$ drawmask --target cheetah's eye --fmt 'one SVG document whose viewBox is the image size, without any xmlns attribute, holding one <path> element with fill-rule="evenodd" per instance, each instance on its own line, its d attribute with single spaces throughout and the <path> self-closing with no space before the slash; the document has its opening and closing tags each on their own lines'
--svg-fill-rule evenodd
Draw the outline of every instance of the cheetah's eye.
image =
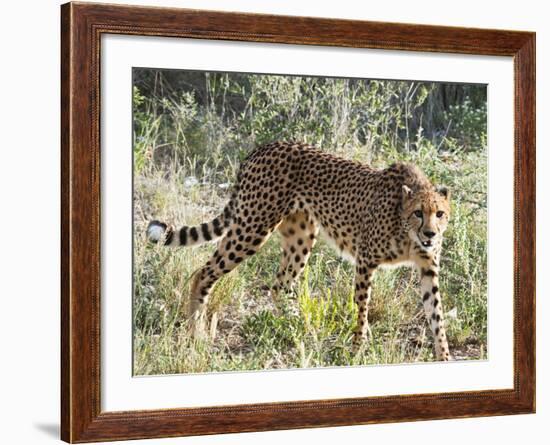
<svg viewBox="0 0 550 445">
<path fill-rule="evenodd" d="M 436 214 L 437 218 L 442 218 L 444 214 L 444 212 L 442 211 L 437 211 Z"/>
<path fill-rule="evenodd" d="M 421 210 L 416 210 L 415 212 L 414 210 L 414 215 L 419 218 L 420 218 L 424 215 L 423 214 Z"/>
</svg>

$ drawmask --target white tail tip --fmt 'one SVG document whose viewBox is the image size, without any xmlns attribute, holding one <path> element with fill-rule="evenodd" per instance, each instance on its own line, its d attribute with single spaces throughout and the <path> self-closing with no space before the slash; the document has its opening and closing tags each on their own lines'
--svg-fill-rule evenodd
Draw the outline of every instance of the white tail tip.
<svg viewBox="0 0 550 445">
<path fill-rule="evenodd" d="M 149 225 L 147 229 L 147 238 L 150 242 L 157 243 L 162 239 L 166 230 L 167 226 L 164 224 L 157 221 L 152 221 Z"/>
</svg>

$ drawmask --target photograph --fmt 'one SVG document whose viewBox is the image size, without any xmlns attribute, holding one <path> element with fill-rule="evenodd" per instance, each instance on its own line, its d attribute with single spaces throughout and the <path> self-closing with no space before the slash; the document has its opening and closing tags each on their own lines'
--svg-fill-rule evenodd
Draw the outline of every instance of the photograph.
<svg viewBox="0 0 550 445">
<path fill-rule="evenodd" d="M 423 363 L 422 362 L 488 359 L 487 328 L 487 85 L 419 80 L 398 80 L 182 70 L 134 67 L 132 71 L 133 181 L 133 368 L 134 376 L 239 371 Z"/>
</svg>

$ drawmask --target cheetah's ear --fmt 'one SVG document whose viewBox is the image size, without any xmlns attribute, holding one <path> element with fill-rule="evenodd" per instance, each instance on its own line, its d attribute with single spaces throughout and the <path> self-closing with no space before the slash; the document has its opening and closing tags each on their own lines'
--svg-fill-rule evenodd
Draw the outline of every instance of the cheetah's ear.
<svg viewBox="0 0 550 445">
<path fill-rule="evenodd" d="M 451 199 L 450 198 L 450 193 L 449 189 L 445 186 L 438 186 L 436 189 L 437 192 L 447 200 Z"/>
<path fill-rule="evenodd" d="M 403 185 L 402 188 L 402 196 L 404 200 L 410 199 L 413 195 L 413 190 L 406 185 Z"/>
</svg>

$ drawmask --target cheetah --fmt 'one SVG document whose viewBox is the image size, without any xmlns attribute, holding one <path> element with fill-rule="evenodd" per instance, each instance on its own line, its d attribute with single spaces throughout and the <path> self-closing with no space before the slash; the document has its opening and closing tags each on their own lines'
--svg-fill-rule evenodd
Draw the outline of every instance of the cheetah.
<svg viewBox="0 0 550 445">
<path fill-rule="evenodd" d="M 381 171 L 364 164 L 338 157 L 307 144 L 294 142 L 276 142 L 256 148 L 241 164 L 230 199 L 221 214 L 209 222 L 192 227 L 184 226 L 179 229 L 156 220 L 150 222 L 146 233 L 149 241 L 173 247 L 188 246 L 217 241 L 217 248 L 205 265 L 194 273 L 191 280 L 189 322 L 193 330 L 201 329 L 210 292 L 215 282 L 258 251 L 274 231 L 278 230 L 282 237 L 282 256 L 275 284 L 270 291 L 276 296 L 280 291 L 290 292 L 304 268 L 321 231 L 338 250 L 355 264 L 355 302 L 358 307 L 358 318 L 352 341 L 352 350 L 358 351 L 368 336 L 368 307 L 371 296 L 373 274 L 381 266 L 407 264 L 417 269 L 420 279 L 420 293 L 425 313 L 433 334 L 436 360 L 451 360 L 443 319 L 443 310 L 438 282 L 443 235 L 450 217 L 450 193 L 446 187 L 435 187 L 417 166 L 398 162 Z"/>
</svg>

